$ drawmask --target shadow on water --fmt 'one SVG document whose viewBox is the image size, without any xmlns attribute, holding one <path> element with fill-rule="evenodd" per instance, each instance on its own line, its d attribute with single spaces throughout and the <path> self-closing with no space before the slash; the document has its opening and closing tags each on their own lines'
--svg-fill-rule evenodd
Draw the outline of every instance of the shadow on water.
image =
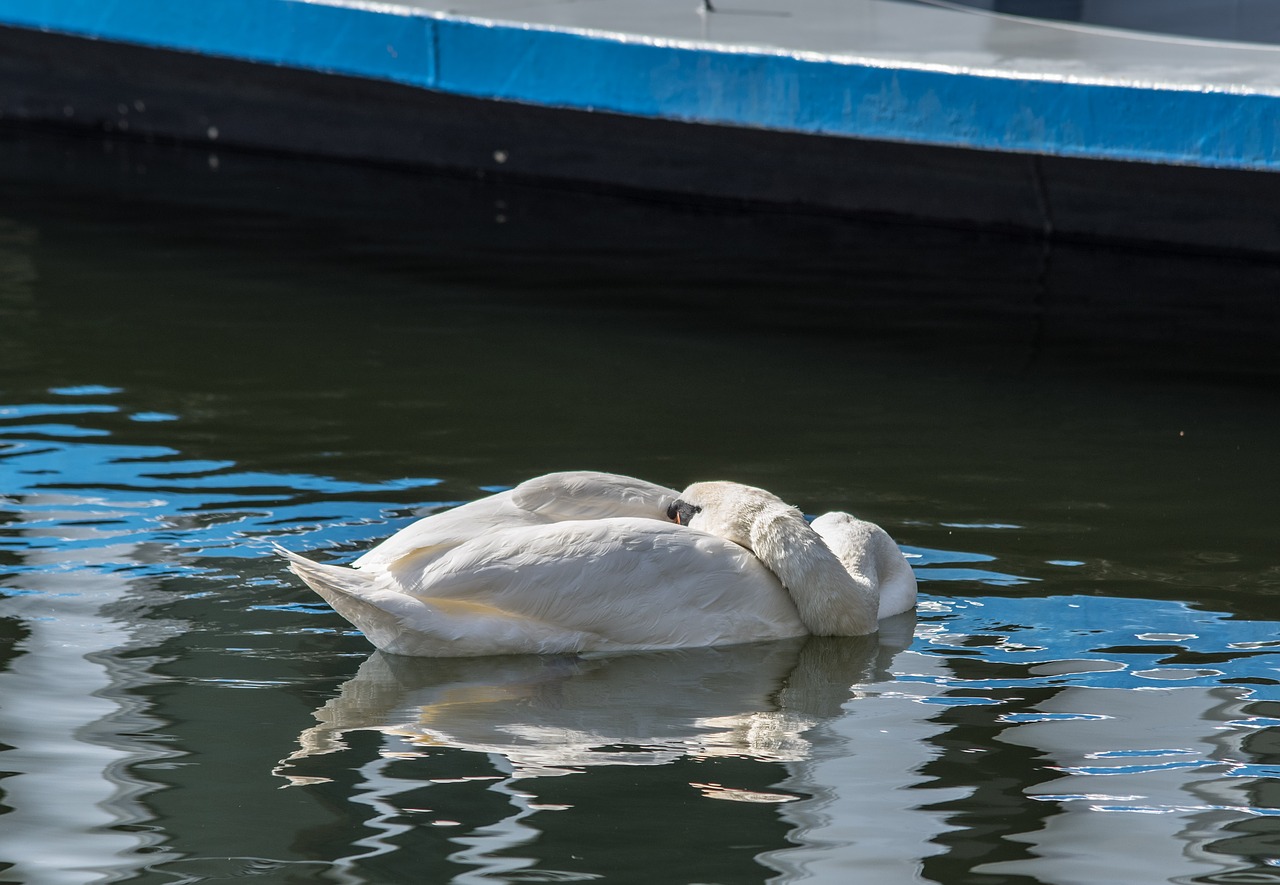
<svg viewBox="0 0 1280 885">
<path fill-rule="evenodd" d="M 146 882 L 194 882 L 252 873 L 276 881 L 397 881 L 425 870 L 460 881 L 645 880 L 655 867 L 712 881 L 844 881 L 853 868 L 880 882 L 1275 881 L 1277 703 L 1275 518 L 1280 267 L 1225 257 L 1140 252 L 821 218 L 645 204 L 601 195 L 149 145 L 0 137 L 0 604 L 6 826 L 0 860 L 71 883 L 124 874 Z M 382 657 L 266 558 L 266 539 L 344 559 L 416 517 L 549 469 L 616 469 L 674 485 L 718 474 L 761 484 L 814 511 L 850 508 L 885 525 L 911 555 L 925 595 L 914 637 L 888 650 L 861 640 L 591 660 L 420 662 Z"/>
<path fill-rule="evenodd" d="M 12 236 L 34 227 L 57 248 L 73 251 L 94 275 L 92 286 L 56 286 L 46 295 L 120 314 L 131 308 L 171 311 L 174 322 L 208 321 L 217 304 L 229 322 L 252 304 L 268 335 L 280 334 L 269 301 L 354 320 L 383 334 L 403 316 L 411 321 L 440 310 L 473 311 L 486 321 L 515 312 L 572 309 L 577 323 L 610 325 L 623 316 L 669 335 L 733 331 L 822 333 L 885 358 L 906 347 L 910 361 L 1023 374 L 1118 371 L 1267 383 L 1275 378 L 1278 265 L 1258 261 L 1044 242 L 960 231 L 779 213 L 700 209 L 503 183 L 426 176 L 422 173 L 167 148 L 139 143 L 63 141 L 7 136 L 0 141 Z M 155 276 L 155 285 L 137 285 L 140 270 Z M 336 340 L 347 340 L 350 325 L 334 325 Z M 171 274 L 173 289 L 157 285 Z"/>
</svg>

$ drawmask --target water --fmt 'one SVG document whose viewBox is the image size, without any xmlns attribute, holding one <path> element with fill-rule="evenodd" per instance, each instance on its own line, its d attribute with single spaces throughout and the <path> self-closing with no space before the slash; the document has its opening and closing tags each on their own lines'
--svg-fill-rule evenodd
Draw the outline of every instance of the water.
<svg viewBox="0 0 1280 885">
<path fill-rule="evenodd" d="M 708 209 L 675 209 L 592 195 L 129 144 L 4 137 L 0 150 L 0 730 L 0 882 L 149 882 L 666 882 L 1211 883 L 1280 881 L 1280 635 L 1276 613 L 1277 267 L 1258 263 Z M 812 512 L 841 507 L 882 523 L 904 546 L 922 583 L 919 617 L 870 637 L 583 660 L 550 657 L 421 662 L 378 655 L 269 556 L 270 540 L 342 561 L 415 518 L 547 470 L 607 468 L 674 485 L 717 476 L 762 484 Z"/>
</svg>

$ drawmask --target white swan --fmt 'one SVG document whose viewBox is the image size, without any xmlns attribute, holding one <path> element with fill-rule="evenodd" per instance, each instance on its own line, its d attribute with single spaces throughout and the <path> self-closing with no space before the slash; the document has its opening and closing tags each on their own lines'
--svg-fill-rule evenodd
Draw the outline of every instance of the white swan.
<svg viewBox="0 0 1280 885">
<path fill-rule="evenodd" d="M 417 521 L 360 557 L 348 568 L 316 563 L 276 545 L 295 573 L 384 652 L 421 656 L 461 656 L 520 653 L 600 652 L 722 645 L 815 634 L 854 635 L 875 632 L 884 575 L 892 589 L 885 616 L 914 607 L 915 581 L 901 554 L 883 530 L 841 514 L 827 514 L 810 528 L 801 515 L 764 491 L 731 483 L 697 483 L 684 493 L 614 474 L 575 472 L 538 477 L 508 491 Z M 752 522 L 763 514 L 770 525 Z"/>
</svg>

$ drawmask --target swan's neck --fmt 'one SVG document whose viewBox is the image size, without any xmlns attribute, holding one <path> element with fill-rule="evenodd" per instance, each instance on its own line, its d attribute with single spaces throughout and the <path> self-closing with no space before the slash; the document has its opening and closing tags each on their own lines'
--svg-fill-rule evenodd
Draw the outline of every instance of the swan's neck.
<svg viewBox="0 0 1280 885">
<path fill-rule="evenodd" d="M 779 579 L 789 592 L 806 627 L 814 635 L 863 635 L 877 631 L 878 594 L 873 582 L 864 576 L 852 576 L 820 537 L 794 508 L 779 504 L 764 507 L 750 523 L 750 546 L 756 555 Z"/>
</svg>

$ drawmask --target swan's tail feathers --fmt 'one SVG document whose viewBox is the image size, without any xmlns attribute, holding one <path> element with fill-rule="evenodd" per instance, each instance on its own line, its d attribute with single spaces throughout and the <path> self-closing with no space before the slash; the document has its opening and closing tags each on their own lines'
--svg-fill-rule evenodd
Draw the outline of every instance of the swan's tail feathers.
<svg viewBox="0 0 1280 885">
<path fill-rule="evenodd" d="M 379 593 L 376 584 L 376 576 L 354 569 L 318 563 L 275 544 L 274 551 L 288 561 L 290 570 L 328 603 L 335 611 L 363 633 L 368 640 L 381 650 L 396 652 L 398 643 L 405 630 L 405 609 L 421 605 L 410 597 L 399 594 Z"/>
<path fill-rule="evenodd" d="M 401 591 L 383 574 L 315 562 L 275 544 L 274 551 L 288 562 L 291 570 L 381 651 L 418 656 L 465 656 L 507 653 L 557 654 L 599 647 L 600 636 L 551 624 L 474 601 L 433 597 L 422 599 Z"/>
<path fill-rule="evenodd" d="M 373 588 L 373 576 L 350 568 L 318 563 L 275 543 L 272 548 L 276 554 L 288 561 L 290 570 L 314 590 L 327 599 L 330 592 L 358 598 L 368 596 Z"/>
</svg>

